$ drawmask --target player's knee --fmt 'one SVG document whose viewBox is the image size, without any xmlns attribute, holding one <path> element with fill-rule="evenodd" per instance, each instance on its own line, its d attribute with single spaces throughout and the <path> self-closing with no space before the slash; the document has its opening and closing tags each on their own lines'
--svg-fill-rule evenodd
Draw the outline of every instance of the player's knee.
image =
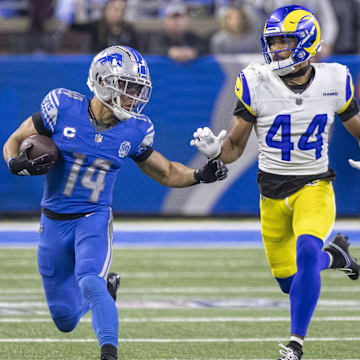
<svg viewBox="0 0 360 360">
<path fill-rule="evenodd" d="M 297 244 L 297 264 L 298 270 L 302 270 L 311 269 L 317 266 L 321 252 L 321 248 L 323 244 L 321 239 L 311 235 L 302 235 L 298 237 Z"/>
<path fill-rule="evenodd" d="M 285 278 L 279 278 L 275 277 L 279 285 L 279 286 L 284 293 L 289 294 L 290 292 L 291 285 L 295 276 L 296 275 L 292 275 L 292 276 Z"/>
<path fill-rule="evenodd" d="M 99 294 L 102 294 L 103 292 L 107 292 L 106 283 L 104 279 L 96 275 L 87 275 L 83 277 L 78 281 L 79 287 L 84 298 L 88 300 L 88 302 Z"/>
<path fill-rule="evenodd" d="M 78 317 L 73 315 L 68 307 L 64 305 L 53 305 L 49 307 L 49 308 L 52 318 L 57 328 L 62 332 L 71 332 L 76 326 L 79 320 Z"/>
</svg>

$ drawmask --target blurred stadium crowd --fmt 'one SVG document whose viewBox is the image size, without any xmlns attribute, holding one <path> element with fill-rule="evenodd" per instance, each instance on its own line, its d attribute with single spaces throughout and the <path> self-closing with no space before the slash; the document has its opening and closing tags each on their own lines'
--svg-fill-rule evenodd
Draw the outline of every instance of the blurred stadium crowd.
<svg viewBox="0 0 360 360">
<path fill-rule="evenodd" d="M 259 36 L 266 18 L 275 8 L 294 3 L 307 7 L 316 15 L 320 22 L 324 41 L 321 56 L 327 56 L 331 54 L 359 54 L 360 42 L 360 0 L 217 0 L 0 0 L 0 54 L 9 54 L 33 53 L 38 54 L 78 54 L 95 53 L 106 47 L 118 44 L 130 46 L 146 54 L 166 55 L 177 61 L 187 61 L 206 54 L 229 54 L 256 53 L 261 51 Z"/>
</svg>

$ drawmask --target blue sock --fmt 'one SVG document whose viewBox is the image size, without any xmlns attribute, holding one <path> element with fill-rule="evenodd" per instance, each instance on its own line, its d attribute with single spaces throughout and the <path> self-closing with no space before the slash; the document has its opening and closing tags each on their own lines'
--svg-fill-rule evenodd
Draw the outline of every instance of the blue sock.
<svg viewBox="0 0 360 360">
<path fill-rule="evenodd" d="M 290 293 L 290 290 L 291 286 L 296 274 L 286 278 L 279 278 L 275 277 L 281 289 L 284 293 Z M 328 269 L 330 261 L 329 253 L 322 251 L 320 256 L 321 256 L 320 262 L 321 266 L 321 270 Z"/>
<path fill-rule="evenodd" d="M 114 301 L 108 292 L 106 281 L 98 276 L 94 275 L 87 275 L 79 280 L 79 286 L 84 297 L 87 301 L 92 311 L 92 323 L 94 330 L 99 342 L 100 346 L 107 344 L 117 347 L 118 343 L 118 312 Z"/>
<path fill-rule="evenodd" d="M 291 315 L 291 334 L 305 336 L 312 316 L 316 306 L 320 293 L 321 284 L 320 271 L 328 268 L 330 259 L 327 253 L 321 251 L 323 244 L 322 240 L 312 235 L 300 235 L 297 241 L 297 271 L 291 285 L 290 293 Z"/>
<path fill-rule="evenodd" d="M 87 314 L 87 313 L 90 309 L 90 307 L 86 299 L 84 298 L 82 298 L 80 307 L 81 315 L 80 317 L 82 318 L 83 316 Z"/>
</svg>

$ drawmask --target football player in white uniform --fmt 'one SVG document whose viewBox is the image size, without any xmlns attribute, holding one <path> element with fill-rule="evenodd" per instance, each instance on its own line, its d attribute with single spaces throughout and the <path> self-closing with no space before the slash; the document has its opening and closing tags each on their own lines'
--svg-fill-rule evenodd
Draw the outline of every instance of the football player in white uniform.
<svg viewBox="0 0 360 360">
<path fill-rule="evenodd" d="M 279 8 L 272 13 L 266 23 L 262 37 L 263 53 L 267 64 L 251 64 L 242 71 L 237 78 L 235 92 L 238 98 L 229 135 L 224 130 L 216 137 L 208 127 L 197 130 L 191 143 L 209 158 L 219 158 L 225 163 L 231 163 L 238 159 L 243 152 L 253 127 L 259 143 L 258 173 L 257 178 L 261 195 L 260 206 L 263 241 L 267 258 L 273 275 L 277 280 L 282 291 L 289 294 L 291 307 L 291 334 L 289 343 L 280 350 L 281 360 L 300 360 L 303 354 L 302 345 L 320 293 L 321 282 L 320 271 L 329 268 L 342 269 L 353 281 L 359 277 L 359 264 L 349 253 L 347 237 L 339 234 L 327 245 L 323 246 L 333 227 L 335 219 L 335 202 L 332 184 L 335 174 L 329 167 L 328 154 L 329 131 L 336 112 L 346 128 L 356 139 L 360 140 L 360 121 L 359 106 L 354 96 L 354 88 L 351 76 L 346 66 L 336 63 L 325 63 L 311 64 L 310 59 L 320 50 L 321 44 L 319 22 L 307 8 L 293 5 Z"/>
</svg>

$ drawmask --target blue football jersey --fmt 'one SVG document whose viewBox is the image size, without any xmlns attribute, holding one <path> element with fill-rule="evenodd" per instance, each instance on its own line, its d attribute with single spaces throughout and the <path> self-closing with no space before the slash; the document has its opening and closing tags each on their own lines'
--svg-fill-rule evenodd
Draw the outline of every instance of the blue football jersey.
<svg viewBox="0 0 360 360">
<path fill-rule="evenodd" d="M 60 151 L 60 156 L 56 166 L 47 173 L 41 206 L 57 213 L 84 213 L 96 211 L 105 206 L 111 206 L 113 189 L 117 174 L 124 162 L 129 157 L 137 161 L 153 146 L 154 126 L 148 117 L 144 115 L 133 117 L 126 121 L 117 123 L 114 127 L 100 131 L 95 128 L 90 119 L 88 110 L 90 98 L 79 93 L 63 88 L 51 90 L 41 103 L 41 116 L 43 124 Z"/>
</svg>

